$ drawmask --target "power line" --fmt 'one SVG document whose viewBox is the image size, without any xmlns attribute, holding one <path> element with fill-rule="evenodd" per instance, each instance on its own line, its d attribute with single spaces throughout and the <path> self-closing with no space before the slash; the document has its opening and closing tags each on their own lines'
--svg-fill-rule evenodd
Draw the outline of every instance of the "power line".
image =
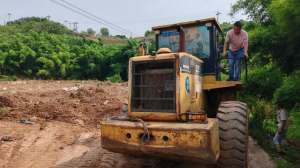
<svg viewBox="0 0 300 168">
<path fill-rule="evenodd" d="M 102 21 L 93 17 L 89 16 L 89 15 L 79 11 L 71 7 L 69 7 L 69 6 L 55 0 L 49 0 L 52 2 L 67 9 L 71 11 L 87 18 L 98 23 L 105 25 L 111 28 L 112 29 L 117 30 L 115 31 L 121 32 L 126 34 L 130 33 L 129 32 L 122 30 L 116 28 L 109 25 L 108 25 Z"/>
<path fill-rule="evenodd" d="M 73 12 L 85 17 L 89 19 L 99 23 L 98 21 L 92 18 L 87 15 L 84 14 L 80 12 L 75 10 L 75 9 L 69 7 L 61 3 L 54 0 L 49 0 L 56 4 L 61 6 L 72 11 Z M 70 27 L 71 27 L 72 23 L 73 22 L 68 22 Z"/>
<path fill-rule="evenodd" d="M 85 13 L 93 17 L 98 19 L 107 24 L 117 28 L 121 30 L 129 33 L 132 34 L 132 32 L 131 31 L 124 28 L 113 23 L 108 21 L 93 14 L 92 13 L 85 10 L 81 8 L 80 8 L 77 6 L 65 0 L 59 0 L 63 2 L 64 2 L 64 3 L 69 5 L 72 6 L 72 7 L 77 9 L 84 13 Z"/>
</svg>

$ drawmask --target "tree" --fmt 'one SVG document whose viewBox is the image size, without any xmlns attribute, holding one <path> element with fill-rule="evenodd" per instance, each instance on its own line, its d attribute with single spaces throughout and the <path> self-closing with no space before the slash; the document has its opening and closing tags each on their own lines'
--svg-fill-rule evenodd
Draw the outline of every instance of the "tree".
<svg viewBox="0 0 300 168">
<path fill-rule="evenodd" d="M 300 68 L 300 53 L 299 49 L 300 44 L 299 40 L 300 36 L 299 30 L 300 22 L 299 18 L 300 14 L 300 0 L 238 0 L 237 3 L 232 6 L 232 12 L 233 14 L 239 11 L 243 11 L 253 22 L 253 24 L 248 24 L 250 28 L 249 35 L 251 52 L 252 51 L 251 55 L 256 56 L 252 58 L 264 58 L 262 59 L 256 59 L 266 64 L 265 60 L 275 61 L 281 69 L 287 73 L 291 73 L 295 70 Z M 271 57 L 273 59 L 268 59 Z"/>
<path fill-rule="evenodd" d="M 147 30 L 144 35 L 146 37 L 154 37 L 155 36 L 155 32 L 151 30 Z"/>
<path fill-rule="evenodd" d="M 104 27 L 105 28 L 101 28 L 100 30 L 101 36 L 108 37 L 109 35 L 109 29 Z"/>
<path fill-rule="evenodd" d="M 300 33 L 299 29 L 300 25 L 300 0 L 273 0 L 269 8 L 271 16 L 273 17 L 275 24 L 275 28 L 277 35 L 277 48 L 274 48 L 274 52 L 273 54 L 278 61 L 278 62 L 282 62 L 282 68 L 287 72 L 291 72 L 295 70 L 300 68 L 300 53 L 299 49 L 300 43 L 299 38 L 300 40 Z"/>
<path fill-rule="evenodd" d="M 33 17 L 26 17 L 28 18 L 23 18 L 9 22 L 7 24 L 6 28 L 12 29 L 16 32 L 26 33 L 27 32 L 46 32 L 54 34 L 70 34 L 73 32 L 70 30 L 62 24 L 57 22 L 51 21 L 45 18 Z"/>
<path fill-rule="evenodd" d="M 95 36 L 96 32 L 91 28 L 88 28 L 87 31 L 88 36 Z"/>
<path fill-rule="evenodd" d="M 232 6 L 231 13 L 229 14 L 233 15 L 240 11 L 242 11 L 251 19 L 256 22 L 262 23 L 266 23 L 270 21 L 270 18 L 268 10 L 268 6 L 271 4 L 272 0 L 239 0 Z"/>
<path fill-rule="evenodd" d="M 126 39 L 127 37 L 124 35 L 115 35 L 115 37 L 122 39 Z"/>
</svg>

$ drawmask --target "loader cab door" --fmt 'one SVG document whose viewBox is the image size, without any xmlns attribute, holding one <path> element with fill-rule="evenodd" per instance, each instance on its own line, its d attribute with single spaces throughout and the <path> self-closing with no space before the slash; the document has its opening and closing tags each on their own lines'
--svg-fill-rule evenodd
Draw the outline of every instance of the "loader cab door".
<svg viewBox="0 0 300 168">
<path fill-rule="evenodd" d="M 185 47 L 185 51 L 203 60 L 204 62 L 202 69 L 202 73 L 205 75 L 206 74 L 216 74 L 217 70 L 217 62 L 218 54 L 217 47 L 218 49 L 217 42 L 217 30 L 215 26 L 211 24 L 205 24 L 201 25 L 197 25 L 183 28 L 184 34 Z"/>
</svg>

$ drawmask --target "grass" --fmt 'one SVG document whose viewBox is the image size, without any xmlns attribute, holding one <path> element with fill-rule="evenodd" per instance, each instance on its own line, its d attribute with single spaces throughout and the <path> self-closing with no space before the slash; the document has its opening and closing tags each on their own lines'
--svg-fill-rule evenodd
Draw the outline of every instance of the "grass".
<svg viewBox="0 0 300 168">
<path fill-rule="evenodd" d="M 12 76 L 0 75 L 0 81 L 15 81 L 18 79 L 14 76 Z"/>
</svg>

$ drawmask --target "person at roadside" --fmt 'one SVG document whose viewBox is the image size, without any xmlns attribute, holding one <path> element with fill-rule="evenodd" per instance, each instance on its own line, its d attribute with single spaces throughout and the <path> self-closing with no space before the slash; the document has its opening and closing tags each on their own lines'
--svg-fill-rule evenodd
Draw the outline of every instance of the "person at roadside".
<svg viewBox="0 0 300 168">
<path fill-rule="evenodd" d="M 248 33 L 244 30 L 242 29 L 242 25 L 240 21 L 238 21 L 234 23 L 233 27 L 234 28 L 227 32 L 227 34 L 225 40 L 223 54 L 224 58 L 228 53 L 229 64 L 229 80 L 233 81 L 237 81 L 240 80 L 241 70 L 241 66 L 242 62 L 244 59 L 248 59 Z M 229 50 L 227 54 L 228 47 L 230 49 Z"/>
<path fill-rule="evenodd" d="M 139 57 L 140 56 L 144 56 L 146 53 L 145 47 L 145 43 L 143 42 L 141 43 L 140 44 L 138 50 Z"/>
<path fill-rule="evenodd" d="M 282 143 L 285 138 L 288 127 L 288 122 L 287 124 L 288 116 L 286 109 L 284 109 L 282 104 L 280 101 L 278 104 L 277 102 L 276 112 L 277 126 L 278 128 L 276 133 L 273 139 L 273 141 L 276 147 L 277 152 L 281 153 L 283 152 L 281 147 L 282 145 Z"/>
</svg>

